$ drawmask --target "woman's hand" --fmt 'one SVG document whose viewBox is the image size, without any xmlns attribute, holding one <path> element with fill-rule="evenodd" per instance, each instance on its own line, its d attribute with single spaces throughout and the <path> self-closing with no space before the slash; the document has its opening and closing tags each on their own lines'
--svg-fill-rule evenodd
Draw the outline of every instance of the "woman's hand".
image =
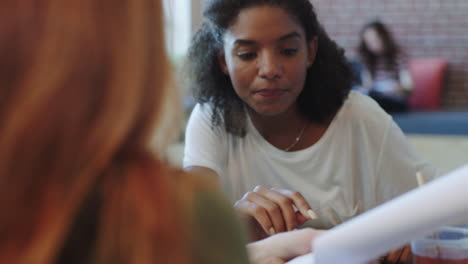
<svg viewBox="0 0 468 264">
<path fill-rule="evenodd" d="M 279 234 L 270 237 L 247 245 L 250 262 L 253 264 L 281 264 L 291 259 L 311 252 L 311 245 L 313 240 L 324 231 L 307 228 L 305 229 L 292 231 Z"/>
<path fill-rule="evenodd" d="M 290 231 L 303 224 L 308 220 L 318 218 L 308 203 L 300 193 L 288 190 L 275 188 L 267 188 L 263 186 L 257 186 L 253 191 L 245 194 L 243 198 L 235 203 L 235 208 L 238 213 L 245 217 L 250 218 L 249 220 L 254 222 L 261 230 L 251 230 L 252 233 L 257 233 L 256 238 L 265 237 L 265 234 L 270 235 L 286 231 Z M 264 233 L 263 235 L 258 233 Z"/>
<path fill-rule="evenodd" d="M 403 264 L 410 263 L 410 261 L 412 257 L 411 249 L 411 245 L 407 245 L 403 247 L 395 250 L 389 253 L 385 256 L 381 258 L 380 262 L 376 262 L 376 263 L 385 264 Z"/>
</svg>

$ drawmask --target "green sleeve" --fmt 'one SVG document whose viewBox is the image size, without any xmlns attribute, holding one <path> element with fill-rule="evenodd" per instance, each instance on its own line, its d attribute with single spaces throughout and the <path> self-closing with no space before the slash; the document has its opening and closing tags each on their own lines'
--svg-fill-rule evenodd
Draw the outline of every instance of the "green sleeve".
<svg viewBox="0 0 468 264">
<path fill-rule="evenodd" d="M 193 249 L 194 263 L 199 264 L 223 263 L 224 264 L 244 264 L 248 263 L 248 258 L 246 250 L 246 234 L 244 229 L 241 225 L 232 207 L 224 198 L 217 194 L 212 192 L 201 192 L 196 194 L 194 202 L 193 236 L 194 245 Z"/>
</svg>

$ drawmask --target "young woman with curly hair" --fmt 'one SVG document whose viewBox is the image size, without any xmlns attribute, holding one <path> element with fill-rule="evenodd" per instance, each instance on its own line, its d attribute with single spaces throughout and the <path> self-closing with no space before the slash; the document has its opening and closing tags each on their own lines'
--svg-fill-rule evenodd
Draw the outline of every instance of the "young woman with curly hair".
<svg viewBox="0 0 468 264">
<path fill-rule="evenodd" d="M 311 2 L 307 0 L 212 0 L 206 2 L 203 13 L 205 19 L 193 38 L 186 67 L 188 79 L 198 103 L 193 110 L 186 131 L 184 166 L 187 170 L 209 175 L 217 179 L 239 213 L 252 223 L 254 239 L 295 228 L 307 222 L 312 227 L 328 228 L 378 205 L 416 186 L 415 172 L 427 166 L 408 144 L 402 132 L 392 120 L 376 103 L 366 96 L 350 91 L 352 75 L 342 50 L 328 36 L 319 22 Z"/>
</svg>

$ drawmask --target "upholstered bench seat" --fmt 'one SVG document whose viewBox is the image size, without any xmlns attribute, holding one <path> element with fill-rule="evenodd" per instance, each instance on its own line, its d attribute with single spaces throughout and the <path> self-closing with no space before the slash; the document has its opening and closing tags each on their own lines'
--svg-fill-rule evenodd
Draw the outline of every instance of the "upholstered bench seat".
<svg viewBox="0 0 468 264">
<path fill-rule="evenodd" d="M 429 134 L 452 135 L 468 135 L 468 109 L 465 111 L 439 111 L 417 112 L 412 112 L 401 114 L 394 114 L 393 117 L 395 121 L 405 133 L 414 134 Z"/>
</svg>

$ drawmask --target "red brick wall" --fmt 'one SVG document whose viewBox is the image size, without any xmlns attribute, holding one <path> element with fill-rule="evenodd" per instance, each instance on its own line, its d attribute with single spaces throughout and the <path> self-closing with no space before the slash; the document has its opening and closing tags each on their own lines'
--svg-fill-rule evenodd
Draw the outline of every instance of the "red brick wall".
<svg viewBox="0 0 468 264">
<path fill-rule="evenodd" d="M 468 108 L 468 0 L 311 0 L 315 6 L 320 20 L 331 37 L 344 47 L 349 58 L 355 56 L 355 49 L 358 43 L 358 34 L 362 25 L 369 20 L 377 17 L 389 26 L 396 39 L 410 57 L 445 57 L 449 62 L 449 68 L 443 94 L 443 108 Z"/>
</svg>

